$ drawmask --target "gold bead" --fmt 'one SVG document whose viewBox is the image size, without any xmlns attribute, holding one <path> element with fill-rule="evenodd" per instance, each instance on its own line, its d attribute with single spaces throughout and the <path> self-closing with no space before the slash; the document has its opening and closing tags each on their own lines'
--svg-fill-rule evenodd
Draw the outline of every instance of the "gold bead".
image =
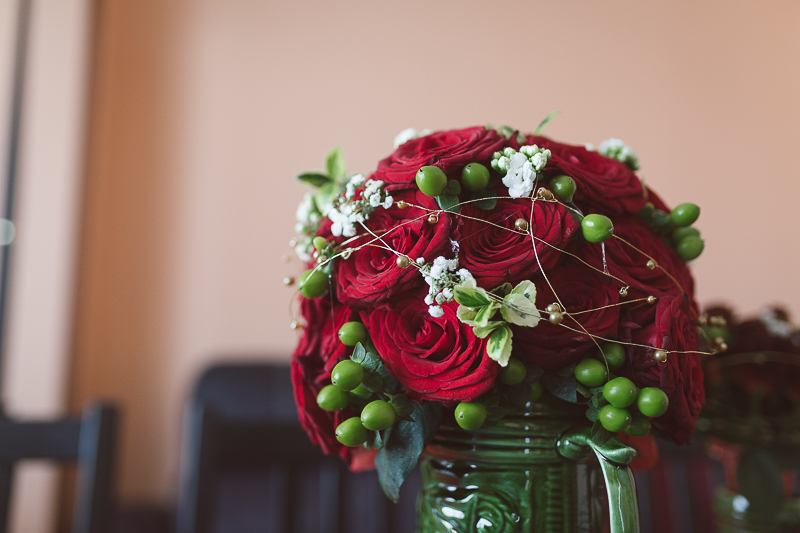
<svg viewBox="0 0 800 533">
<path fill-rule="evenodd" d="M 657 300 L 657 298 L 655 296 L 651 295 L 647 297 L 647 302 L 650 304 L 654 304 Z"/>
<path fill-rule="evenodd" d="M 528 221 L 522 218 L 520 218 L 515 221 L 515 225 L 516 229 L 520 231 L 527 232 L 529 227 Z"/>
<path fill-rule="evenodd" d="M 561 312 L 558 311 L 550 313 L 549 318 L 549 322 L 555 325 L 557 325 L 561 323 L 563 319 L 563 315 Z"/>
<path fill-rule="evenodd" d="M 725 343 L 725 342 L 724 338 L 720 337 L 716 337 L 713 342 L 718 346 Z"/>
<path fill-rule="evenodd" d="M 547 189 L 543 187 L 540 187 L 537 191 L 537 197 L 544 200 L 548 201 L 553 199 L 553 193 Z"/>
<path fill-rule="evenodd" d="M 698 316 L 697 321 L 696 321 L 698 326 L 706 326 L 708 322 L 708 318 L 707 315 L 702 315 Z"/>
<path fill-rule="evenodd" d="M 628 293 L 628 287 L 621 287 L 619 290 L 619 292 L 620 296 L 625 297 L 627 297 Z"/>
<path fill-rule="evenodd" d="M 717 346 L 719 352 L 725 352 L 728 348 L 727 344 L 724 341 Z"/>
<path fill-rule="evenodd" d="M 560 308 L 559 304 L 555 303 L 552 303 L 547 306 L 545 310 L 549 313 L 560 312 Z"/>
<path fill-rule="evenodd" d="M 408 257 L 406 256 L 400 255 L 402 256 L 398 256 L 396 262 L 397 266 L 401 268 L 405 268 L 409 266 L 410 262 Z"/>
<path fill-rule="evenodd" d="M 287 263 L 291 261 L 291 256 L 288 254 L 282 254 L 280 258 L 282 263 Z"/>
<path fill-rule="evenodd" d="M 667 353 L 665 350 L 659 349 L 654 352 L 654 358 L 657 362 L 662 363 L 663 363 L 667 361 Z"/>
<path fill-rule="evenodd" d="M 294 248 L 297 246 L 297 242 L 296 239 L 291 239 L 289 242 L 289 247 Z"/>
<path fill-rule="evenodd" d="M 353 251 L 353 249 L 351 248 L 347 248 L 349 249 L 344 250 L 341 255 L 342 259 L 347 260 L 351 255 Z"/>
<path fill-rule="evenodd" d="M 646 263 L 646 267 L 651 270 L 655 269 L 657 265 L 656 262 L 652 259 L 651 259 Z"/>
<path fill-rule="evenodd" d="M 294 277 L 290 276 L 286 276 L 288 277 L 284 277 L 283 280 L 284 285 L 289 286 L 293 285 L 295 280 L 294 281 Z"/>
<path fill-rule="evenodd" d="M 297 320 L 292 320 L 291 324 L 290 325 L 291 329 L 303 329 L 304 327 L 303 325 L 297 322 Z"/>
<path fill-rule="evenodd" d="M 727 323 L 725 318 L 722 316 L 717 315 L 709 317 L 709 321 L 710 325 L 718 327 L 725 327 Z"/>
<path fill-rule="evenodd" d="M 395 205 L 400 209 L 404 209 L 408 207 L 408 204 L 404 201 L 400 200 L 402 201 L 398 201 Z"/>
<path fill-rule="evenodd" d="M 429 224 L 434 225 L 437 223 L 438 223 L 438 217 L 436 214 L 432 214 L 428 216 L 427 221 Z"/>
</svg>

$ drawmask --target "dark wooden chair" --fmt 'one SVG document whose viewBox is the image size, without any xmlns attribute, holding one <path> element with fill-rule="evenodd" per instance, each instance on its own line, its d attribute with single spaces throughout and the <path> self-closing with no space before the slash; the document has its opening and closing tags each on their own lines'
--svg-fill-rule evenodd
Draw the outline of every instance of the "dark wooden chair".
<svg viewBox="0 0 800 533">
<path fill-rule="evenodd" d="M 185 412 L 181 473 L 177 519 L 177 533 L 246 533 L 253 532 L 288 533 L 411 533 L 414 529 L 416 492 L 419 488 L 419 476 L 415 475 L 404 487 L 400 504 L 393 505 L 383 496 L 374 472 L 354 474 L 343 467 L 338 457 L 326 457 L 308 439 L 298 422 L 288 367 L 256 364 L 234 364 L 211 367 L 201 377 Z"/>
<path fill-rule="evenodd" d="M 6 533 L 9 505 L 15 463 L 26 460 L 48 460 L 65 463 L 77 462 L 78 472 L 73 521 L 73 533 L 107 533 L 111 526 L 112 498 L 112 476 L 117 415 L 116 408 L 107 404 L 95 404 L 87 407 L 81 417 L 68 417 L 52 421 L 21 421 L 0 417 L 0 533 Z"/>
</svg>

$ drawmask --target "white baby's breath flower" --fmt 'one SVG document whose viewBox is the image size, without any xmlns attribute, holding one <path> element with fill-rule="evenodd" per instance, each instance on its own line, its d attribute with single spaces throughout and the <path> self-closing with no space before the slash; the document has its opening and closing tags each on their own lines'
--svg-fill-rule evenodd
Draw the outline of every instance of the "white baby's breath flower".
<svg viewBox="0 0 800 533">
<path fill-rule="evenodd" d="M 429 308 L 429 313 L 432 317 L 437 318 L 443 316 L 444 312 L 442 307 L 437 305 L 430 305 Z"/>
</svg>

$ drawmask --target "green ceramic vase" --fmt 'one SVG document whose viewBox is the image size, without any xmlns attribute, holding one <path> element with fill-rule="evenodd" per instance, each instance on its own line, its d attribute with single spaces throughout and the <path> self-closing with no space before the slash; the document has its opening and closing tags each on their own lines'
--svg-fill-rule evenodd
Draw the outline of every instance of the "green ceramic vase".
<svg viewBox="0 0 800 533">
<path fill-rule="evenodd" d="M 591 442 L 591 427 L 586 419 L 583 408 L 546 395 L 540 403 L 529 405 L 525 411 L 507 414 L 495 427 L 469 432 L 454 426 L 442 426 L 421 460 L 423 486 L 418 502 L 417 533 L 602 533 L 604 523 L 610 523 L 610 533 L 638 533 L 640 529 L 635 484 L 628 465 L 635 455 L 634 451 L 614 438 L 598 447 Z"/>
</svg>

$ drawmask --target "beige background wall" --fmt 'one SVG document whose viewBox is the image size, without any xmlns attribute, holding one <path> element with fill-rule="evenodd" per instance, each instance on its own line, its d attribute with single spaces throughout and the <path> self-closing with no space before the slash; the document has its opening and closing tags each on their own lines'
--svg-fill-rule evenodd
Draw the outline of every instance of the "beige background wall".
<svg viewBox="0 0 800 533">
<path fill-rule="evenodd" d="M 292 182 L 295 172 L 320 167 L 327 148 L 342 145 L 352 171 L 368 171 L 391 150 L 393 136 L 404 128 L 443 128 L 493 122 L 530 130 L 553 108 L 563 111 L 546 133 L 567 141 L 596 143 L 611 136 L 622 137 L 639 152 L 647 182 L 673 204 L 690 200 L 702 206 L 701 226 L 708 248 L 695 266 L 701 301 L 724 298 L 750 312 L 769 302 L 783 301 L 800 314 L 796 207 L 800 184 L 796 153 L 800 144 L 800 2 L 789 0 L 639 2 L 635 1 L 449 2 L 409 0 L 403 2 L 208 0 L 106 0 L 99 9 L 72 394 L 73 407 L 86 397 L 99 394 L 117 398 L 126 408 L 120 487 L 125 498 L 171 502 L 176 490 L 181 409 L 194 379 L 207 363 L 222 358 L 287 359 L 295 339 L 288 310 L 291 291 L 280 280 L 299 266 L 279 261 L 292 235 L 294 209 L 304 189 Z"/>
</svg>

